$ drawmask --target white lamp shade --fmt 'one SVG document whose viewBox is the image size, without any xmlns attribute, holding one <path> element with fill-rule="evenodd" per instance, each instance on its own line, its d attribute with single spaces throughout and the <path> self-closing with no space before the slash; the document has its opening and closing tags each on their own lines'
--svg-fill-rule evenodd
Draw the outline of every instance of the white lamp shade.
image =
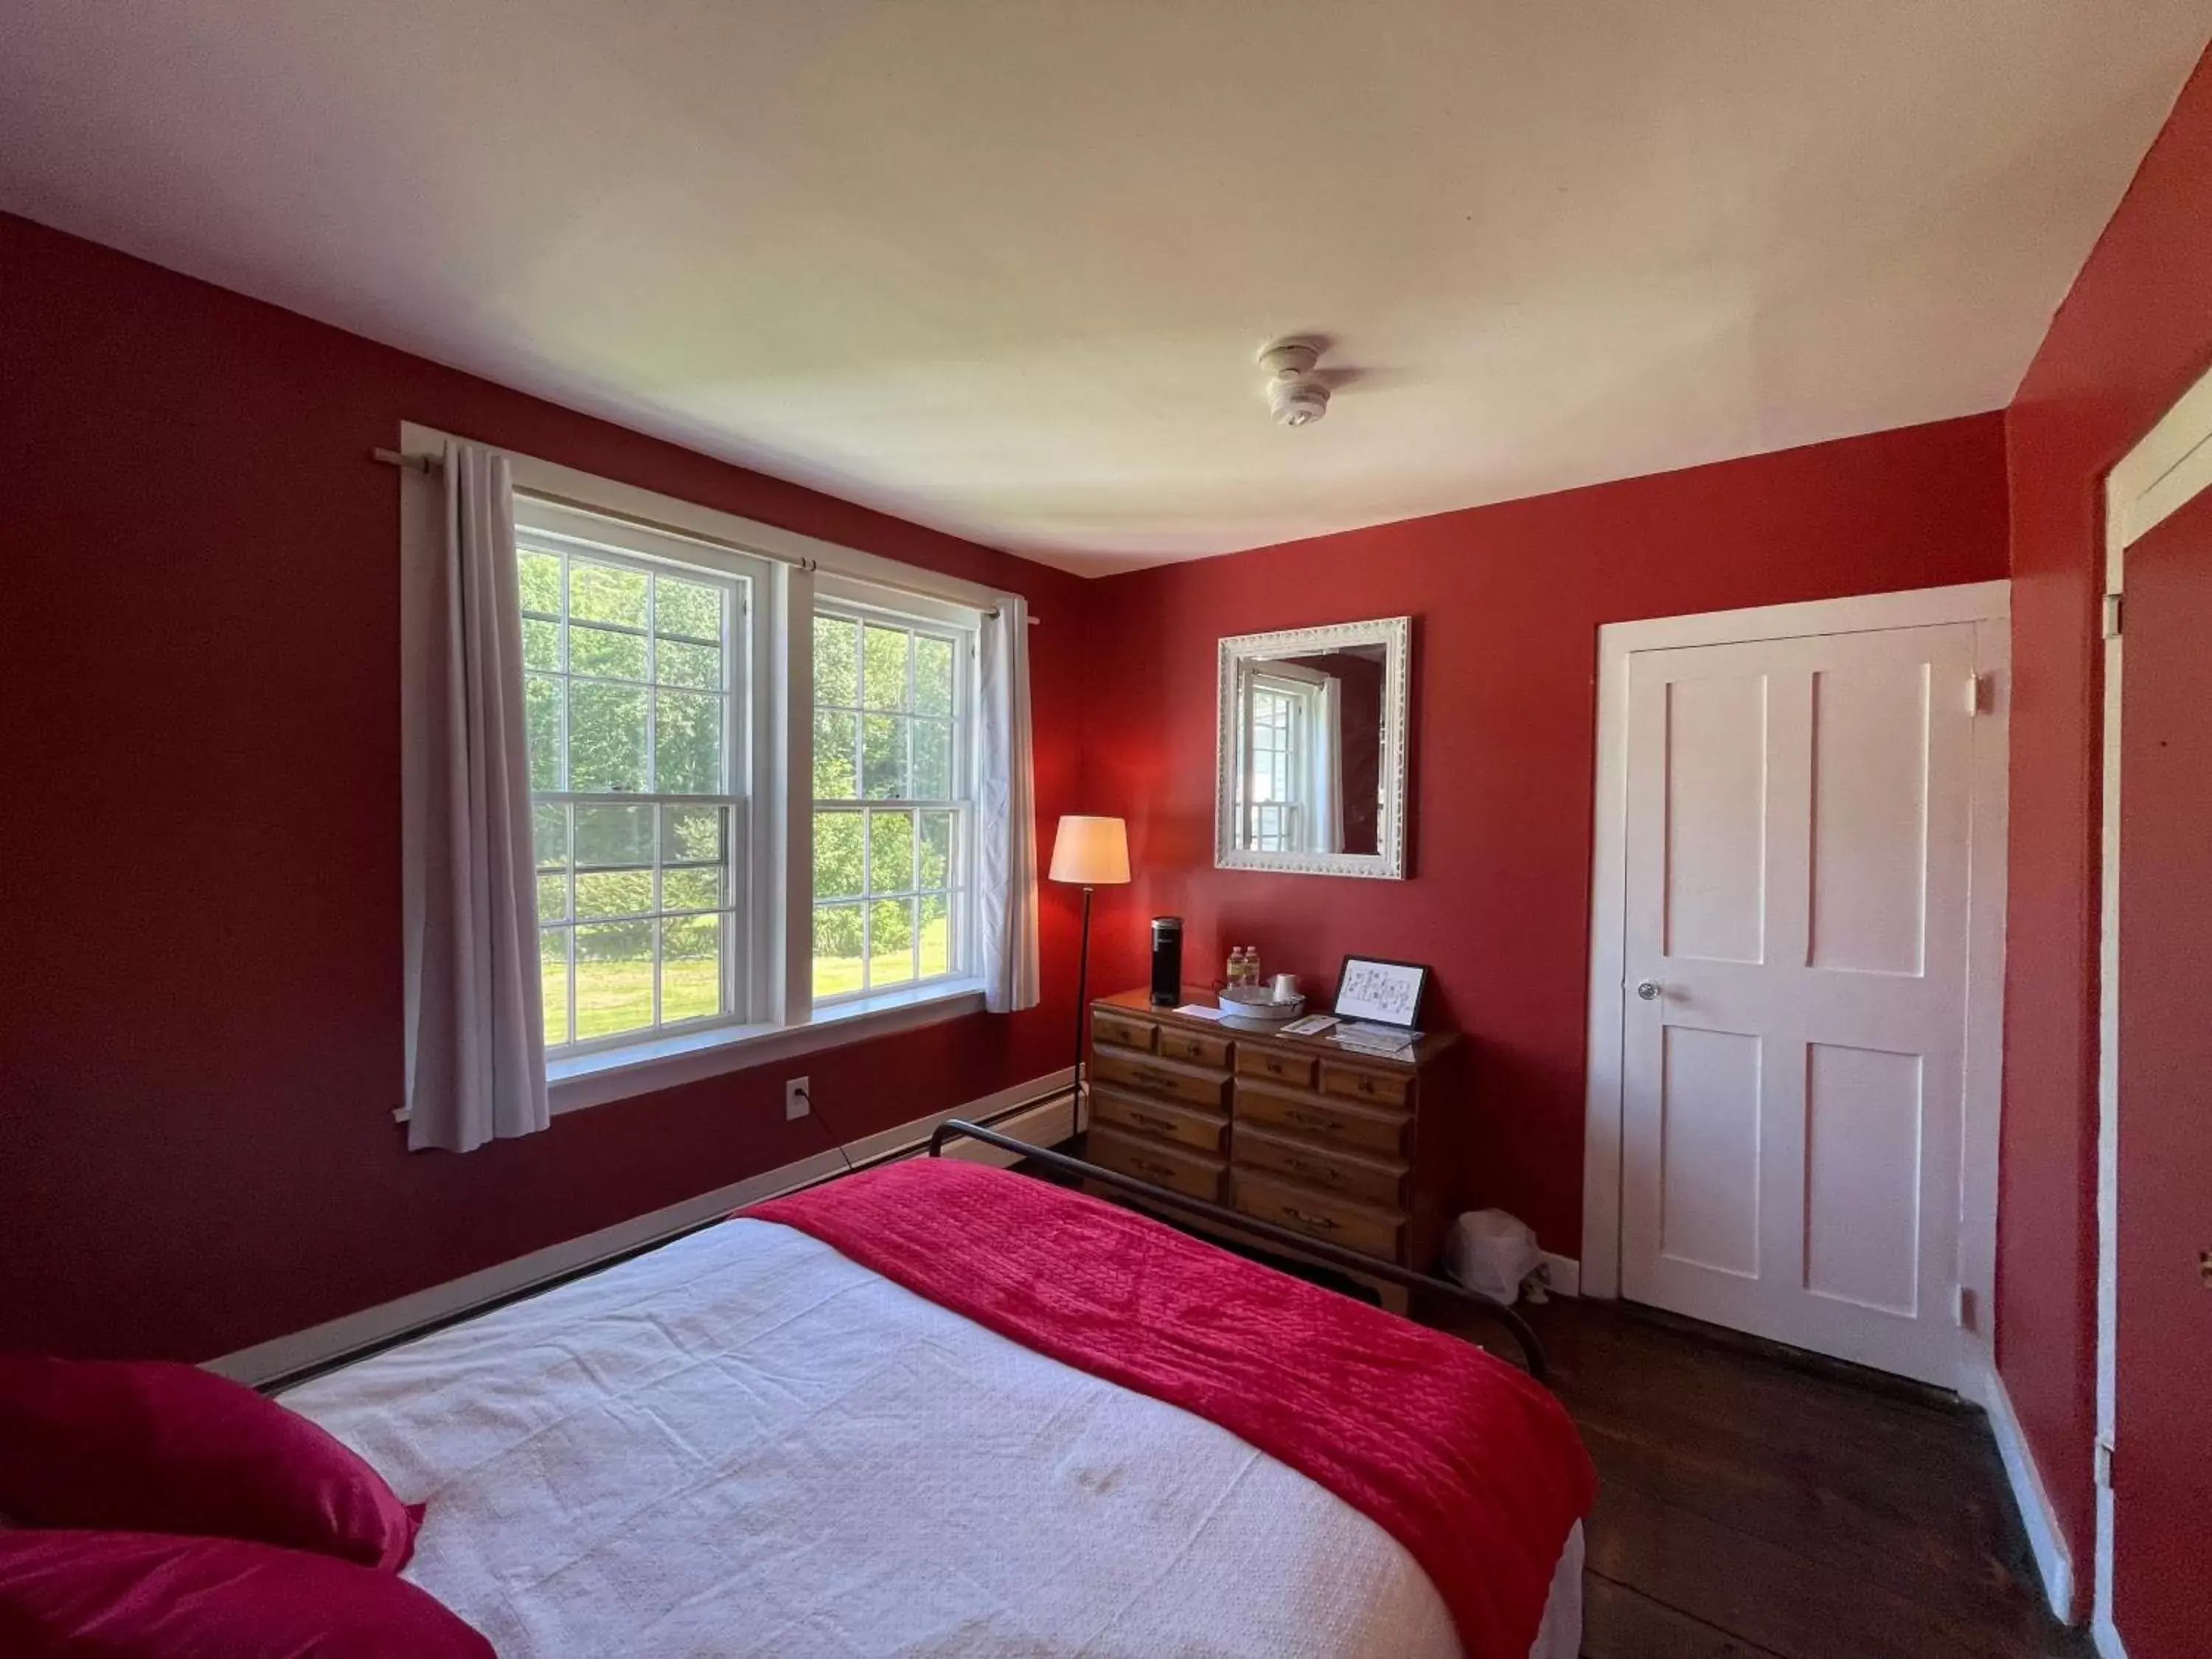
<svg viewBox="0 0 2212 1659">
<path fill-rule="evenodd" d="M 1127 884 L 1130 879 L 1124 820 L 1118 817 L 1068 815 L 1059 819 L 1049 872 L 1051 880 L 1090 885 Z"/>
</svg>

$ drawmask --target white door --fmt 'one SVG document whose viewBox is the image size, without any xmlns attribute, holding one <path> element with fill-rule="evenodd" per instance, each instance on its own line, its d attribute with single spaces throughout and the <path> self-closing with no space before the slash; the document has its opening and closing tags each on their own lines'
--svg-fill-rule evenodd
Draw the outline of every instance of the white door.
<svg viewBox="0 0 2212 1659">
<path fill-rule="evenodd" d="M 1967 948 L 1974 626 L 1953 624 L 1640 652 L 1629 661 L 1624 922 L 1621 1291 L 1630 1298 L 1946 1386 L 1956 1381 L 1958 1253 Z"/>
</svg>

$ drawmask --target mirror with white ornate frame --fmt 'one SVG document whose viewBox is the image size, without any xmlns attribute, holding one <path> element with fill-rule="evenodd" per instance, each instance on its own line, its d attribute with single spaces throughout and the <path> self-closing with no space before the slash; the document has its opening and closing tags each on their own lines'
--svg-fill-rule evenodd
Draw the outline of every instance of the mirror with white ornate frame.
<svg viewBox="0 0 2212 1659">
<path fill-rule="evenodd" d="M 1216 867 L 1402 879 L 1405 872 L 1410 618 L 1403 617 L 1225 638 L 1219 641 L 1216 817 Z"/>
</svg>

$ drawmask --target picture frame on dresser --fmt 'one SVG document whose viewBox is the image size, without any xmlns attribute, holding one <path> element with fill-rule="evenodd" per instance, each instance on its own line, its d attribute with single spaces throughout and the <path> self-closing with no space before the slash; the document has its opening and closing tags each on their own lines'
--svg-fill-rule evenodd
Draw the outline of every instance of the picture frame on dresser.
<svg viewBox="0 0 2212 1659">
<path fill-rule="evenodd" d="M 1428 965 L 1346 954 L 1340 967 L 1333 1013 L 1339 1018 L 1417 1031 L 1431 972 Z"/>
</svg>

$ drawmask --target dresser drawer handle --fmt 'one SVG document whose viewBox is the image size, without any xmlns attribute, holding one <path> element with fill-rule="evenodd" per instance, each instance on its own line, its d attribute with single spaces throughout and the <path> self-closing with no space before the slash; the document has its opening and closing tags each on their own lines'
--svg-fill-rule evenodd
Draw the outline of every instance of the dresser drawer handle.
<svg viewBox="0 0 2212 1659">
<path fill-rule="evenodd" d="M 1145 1086 L 1156 1089 L 1170 1090 L 1176 1086 L 1178 1079 L 1146 1068 L 1139 1067 L 1133 1069 L 1132 1075 L 1133 1080 Z"/>
<path fill-rule="evenodd" d="M 1176 1127 L 1171 1120 L 1142 1111 L 1132 1109 L 1127 1115 L 1131 1121 L 1140 1125 L 1170 1133 Z"/>
<path fill-rule="evenodd" d="M 1340 1120 L 1292 1107 L 1285 1113 L 1290 1121 L 1300 1126 L 1326 1130 L 1336 1130 L 1342 1127 Z"/>
<path fill-rule="evenodd" d="M 1308 1212 L 1291 1206 L 1285 1206 L 1284 1214 L 1302 1224 L 1328 1231 L 1335 1231 L 1340 1224 L 1333 1218 Z"/>
<path fill-rule="evenodd" d="M 1332 1184 L 1339 1184 L 1342 1178 L 1340 1171 L 1332 1166 L 1318 1165 L 1299 1157 L 1292 1156 L 1285 1159 L 1285 1167 L 1295 1172 Z"/>
<path fill-rule="evenodd" d="M 1128 1161 L 1134 1169 L 1155 1176 L 1164 1182 L 1171 1181 L 1175 1173 L 1171 1167 L 1143 1158 L 1132 1158 Z"/>
</svg>

